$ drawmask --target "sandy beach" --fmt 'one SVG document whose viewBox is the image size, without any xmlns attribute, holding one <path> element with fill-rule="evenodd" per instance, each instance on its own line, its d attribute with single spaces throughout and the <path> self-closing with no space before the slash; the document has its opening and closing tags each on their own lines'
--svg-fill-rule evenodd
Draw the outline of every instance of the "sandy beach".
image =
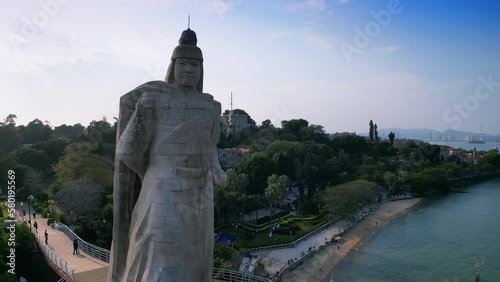
<svg viewBox="0 0 500 282">
<path fill-rule="evenodd" d="M 419 203 L 423 198 L 413 198 L 383 203 L 380 207 L 350 228 L 346 233 L 338 244 L 330 244 L 310 257 L 304 260 L 304 262 L 291 271 L 286 272 L 281 276 L 281 281 L 307 282 L 314 281 L 329 281 L 332 273 L 341 262 L 351 251 L 355 251 L 363 243 L 363 239 L 388 222 L 402 214 Z"/>
</svg>

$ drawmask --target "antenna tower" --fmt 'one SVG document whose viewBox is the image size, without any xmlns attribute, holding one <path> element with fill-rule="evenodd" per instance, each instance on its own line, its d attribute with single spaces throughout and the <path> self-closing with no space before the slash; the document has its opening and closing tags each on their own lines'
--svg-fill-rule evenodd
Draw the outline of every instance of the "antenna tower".
<svg viewBox="0 0 500 282">
<path fill-rule="evenodd" d="M 231 113 L 233 110 L 233 94 L 231 90 L 231 94 L 230 109 Z"/>
</svg>

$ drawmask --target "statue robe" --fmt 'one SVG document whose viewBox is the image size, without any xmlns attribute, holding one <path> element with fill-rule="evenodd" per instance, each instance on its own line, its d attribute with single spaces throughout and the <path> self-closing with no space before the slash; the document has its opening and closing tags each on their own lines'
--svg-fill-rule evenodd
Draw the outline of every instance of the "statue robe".
<svg viewBox="0 0 500 282">
<path fill-rule="evenodd" d="M 211 281 L 213 262 L 213 244 L 214 239 L 213 220 L 214 213 L 213 200 L 214 174 L 221 172 L 217 157 L 216 145 L 219 138 L 219 119 L 221 111 L 220 104 L 209 94 L 188 94 L 168 83 L 158 81 L 145 84 L 122 97 L 118 127 L 115 168 L 114 221 L 112 255 L 108 277 L 112 281 L 191 281 L 196 282 Z"/>
</svg>

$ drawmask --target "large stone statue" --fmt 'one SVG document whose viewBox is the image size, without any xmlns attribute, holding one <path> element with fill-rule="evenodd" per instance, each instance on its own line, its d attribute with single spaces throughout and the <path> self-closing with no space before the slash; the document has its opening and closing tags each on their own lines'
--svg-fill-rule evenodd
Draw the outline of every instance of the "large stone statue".
<svg viewBox="0 0 500 282">
<path fill-rule="evenodd" d="M 165 82 L 160 81 L 148 82 L 121 97 L 116 149 L 114 191 L 114 210 L 113 239 L 108 281 L 151 281 L 194 282 L 211 281 L 213 264 L 214 218 L 213 195 L 214 184 L 226 182 L 226 177 L 218 162 L 216 146 L 219 138 L 221 106 L 211 95 L 202 92 L 203 74 L 203 59 L 201 50 L 197 46 L 196 33 L 188 28 L 182 33 L 178 46 L 174 49 Z"/>
</svg>

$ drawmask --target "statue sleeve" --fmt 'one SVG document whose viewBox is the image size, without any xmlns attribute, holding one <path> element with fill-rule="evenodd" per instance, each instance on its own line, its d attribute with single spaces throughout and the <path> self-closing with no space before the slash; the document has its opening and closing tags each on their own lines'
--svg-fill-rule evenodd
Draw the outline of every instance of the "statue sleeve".
<svg viewBox="0 0 500 282">
<path fill-rule="evenodd" d="M 123 162 L 143 179 L 144 174 L 148 163 L 148 157 L 146 154 L 149 148 L 155 132 L 154 105 L 154 99 L 146 94 L 143 94 L 137 103 L 135 109 L 130 118 L 124 130 L 117 143 L 116 150 L 116 157 Z"/>
<path fill-rule="evenodd" d="M 218 152 L 216 146 L 219 140 L 220 136 L 220 125 L 221 105 L 218 101 L 214 101 L 215 104 L 214 119 L 212 131 L 212 138 L 214 149 L 211 160 L 211 170 L 213 175 L 214 185 L 225 185 L 227 179 L 225 173 L 221 168 L 218 158 Z"/>
<path fill-rule="evenodd" d="M 171 86 L 162 81 L 154 81 L 143 84 L 120 98 L 120 110 L 117 125 L 117 141 L 114 171 L 113 214 L 113 238 L 108 273 L 108 281 L 115 282 L 124 281 L 123 277 L 126 267 L 126 261 L 130 241 L 129 234 L 130 222 L 135 204 L 141 189 L 141 182 L 139 178 L 143 176 L 147 162 L 147 150 L 155 133 L 154 131 L 153 100 L 150 93 L 164 93 L 170 91 Z M 145 134 L 140 136 L 139 131 Z M 140 170 L 142 174 L 136 173 Z"/>
</svg>

